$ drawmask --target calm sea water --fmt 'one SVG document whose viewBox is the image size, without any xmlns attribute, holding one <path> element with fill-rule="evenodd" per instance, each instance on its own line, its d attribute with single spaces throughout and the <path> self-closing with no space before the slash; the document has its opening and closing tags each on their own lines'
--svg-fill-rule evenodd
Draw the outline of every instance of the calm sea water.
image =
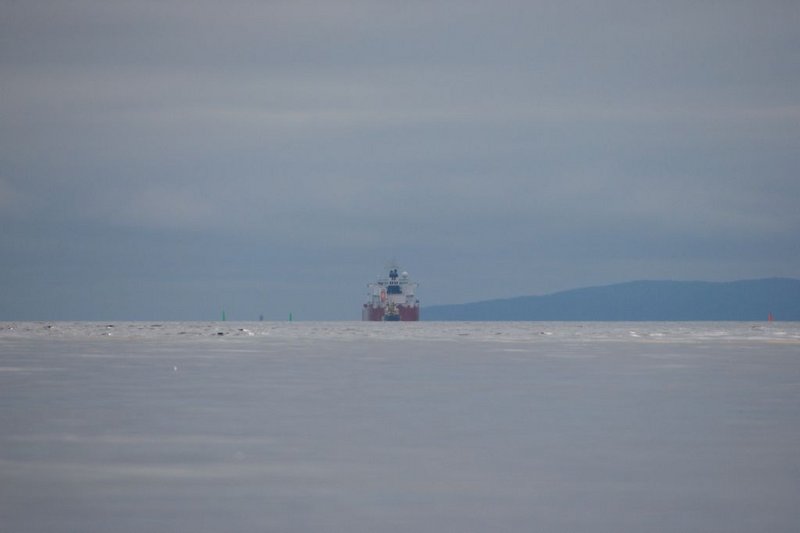
<svg viewBox="0 0 800 533">
<path fill-rule="evenodd" d="M 0 323 L 0 530 L 11 532 L 520 532 L 796 532 L 800 516 L 800 323 L 296 323 Z"/>
</svg>

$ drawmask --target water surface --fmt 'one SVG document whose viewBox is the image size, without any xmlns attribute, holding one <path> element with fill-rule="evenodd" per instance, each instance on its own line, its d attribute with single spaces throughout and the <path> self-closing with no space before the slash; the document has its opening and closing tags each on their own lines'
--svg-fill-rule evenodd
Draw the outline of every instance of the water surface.
<svg viewBox="0 0 800 533">
<path fill-rule="evenodd" d="M 0 323 L 0 524 L 9 532 L 258 532 L 482 532 L 486 531 L 703 532 L 795 531 L 800 519 L 800 324 L 796 323 L 223 323 Z"/>
</svg>

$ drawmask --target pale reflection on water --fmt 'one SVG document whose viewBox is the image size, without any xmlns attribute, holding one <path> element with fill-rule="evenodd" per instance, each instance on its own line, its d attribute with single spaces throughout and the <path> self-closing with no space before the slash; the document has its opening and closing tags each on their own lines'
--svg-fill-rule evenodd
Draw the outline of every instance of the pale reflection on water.
<svg viewBox="0 0 800 533">
<path fill-rule="evenodd" d="M 0 523 L 4 532 L 260 531 L 370 532 L 375 531 L 590 531 L 594 532 L 689 531 L 794 531 L 800 519 L 796 504 L 800 481 L 800 323 L 446 323 L 337 323 L 0 323 Z"/>
</svg>

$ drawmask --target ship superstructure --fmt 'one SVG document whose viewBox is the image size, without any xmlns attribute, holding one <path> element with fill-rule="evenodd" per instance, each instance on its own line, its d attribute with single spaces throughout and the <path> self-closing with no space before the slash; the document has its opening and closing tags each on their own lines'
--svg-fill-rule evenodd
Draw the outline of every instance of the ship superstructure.
<svg viewBox="0 0 800 533">
<path fill-rule="evenodd" d="M 368 301 L 362 305 L 362 320 L 367 321 L 419 321 L 419 301 L 415 295 L 418 284 L 410 279 L 407 272 L 398 273 L 398 268 L 393 266 L 389 268 L 388 276 L 378 278 L 376 282 L 368 284 Z"/>
</svg>

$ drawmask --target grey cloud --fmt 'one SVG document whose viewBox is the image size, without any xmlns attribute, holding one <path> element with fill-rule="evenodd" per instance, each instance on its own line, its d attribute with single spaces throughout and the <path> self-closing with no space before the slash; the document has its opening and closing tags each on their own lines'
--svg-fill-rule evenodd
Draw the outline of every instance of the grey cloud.
<svg viewBox="0 0 800 533">
<path fill-rule="evenodd" d="M 707 279 L 800 274 L 796 242 L 800 124 L 798 7 L 791 2 L 409 2 L 84 2 L 6 2 L 0 9 L 0 218 L 8 229 L 0 240 L 10 298 L 2 316 L 13 317 L 13 308 L 44 313 L 48 300 L 69 308 L 42 279 L 57 279 L 77 293 L 96 279 L 111 291 L 117 282 L 130 297 L 129 316 L 146 314 L 144 302 L 174 284 L 174 314 L 205 305 L 191 291 L 205 284 L 222 299 L 227 287 L 254 314 L 261 296 L 246 298 L 249 286 L 283 310 L 294 299 L 315 318 L 357 318 L 357 312 L 336 312 L 338 300 L 356 309 L 363 285 L 393 256 L 420 278 L 430 303 L 535 293 L 591 283 L 658 277 Z M 137 300 L 136 283 L 147 293 Z"/>
</svg>

